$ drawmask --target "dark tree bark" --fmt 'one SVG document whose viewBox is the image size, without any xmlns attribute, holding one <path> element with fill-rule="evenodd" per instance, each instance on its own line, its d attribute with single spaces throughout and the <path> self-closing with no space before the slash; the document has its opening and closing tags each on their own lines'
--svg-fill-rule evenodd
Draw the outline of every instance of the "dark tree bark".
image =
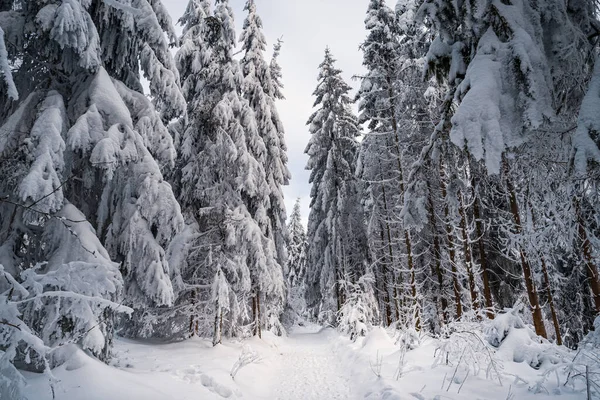
<svg viewBox="0 0 600 400">
<path fill-rule="evenodd" d="M 522 270 L 534 323 L 535 330 L 537 335 L 547 338 L 546 330 L 544 325 L 542 312 L 531 268 L 526 251 L 521 247 L 519 252 L 521 262 Z M 505 159 L 503 160 L 506 184 L 509 197 L 509 204 L 513 219 L 515 232 L 520 235 L 523 231 L 517 198 L 515 189 L 509 176 L 508 164 Z"/>
</svg>

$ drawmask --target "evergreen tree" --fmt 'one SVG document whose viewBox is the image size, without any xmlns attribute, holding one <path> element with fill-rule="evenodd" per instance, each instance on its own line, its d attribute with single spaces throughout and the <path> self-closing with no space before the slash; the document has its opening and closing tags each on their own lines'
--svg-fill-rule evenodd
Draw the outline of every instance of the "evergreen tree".
<svg viewBox="0 0 600 400">
<path fill-rule="evenodd" d="M 255 150 L 255 157 L 262 165 L 266 174 L 267 190 L 254 200 L 255 204 L 251 209 L 256 209 L 255 217 L 264 235 L 275 243 L 277 260 L 269 261 L 272 265 L 284 266 L 286 262 L 285 244 L 287 235 L 286 214 L 282 186 L 289 183 L 290 174 L 286 166 L 287 158 L 284 136 L 283 125 L 279 118 L 275 103 L 278 93 L 277 82 L 273 82 L 271 75 L 272 70 L 264 59 L 263 54 L 266 48 L 266 41 L 262 31 L 262 22 L 256 11 L 256 6 L 253 0 L 246 2 L 245 8 L 248 12 L 240 39 L 244 53 L 241 63 L 241 67 L 244 75 L 243 93 L 254 113 L 257 125 L 258 135 L 264 144 L 264 153 L 262 147 Z M 278 320 L 282 310 L 275 299 L 266 299 L 267 323 L 268 329 L 274 328 L 276 332 L 280 331 Z"/>
<path fill-rule="evenodd" d="M 188 269 L 185 276 L 203 308 L 194 310 L 200 320 L 208 322 L 212 314 L 212 329 L 205 323 L 199 330 L 206 332 L 212 330 L 214 344 L 220 343 L 222 334 L 244 336 L 244 325 L 251 321 L 253 334 L 260 334 L 260 329 L 272 315 L 262 316 L 260 311 L 264 308 L 275 314 L 277 322 L 283 308 L 284 286 L 282 270 L 276 259 L 276 250 L 272 240 L 262 228 L 269 225 L 266 213 L 269 197 L 268 186 L 263 165 L 266 149 L 258 130 L 254 112 L 243 95 L 244 78 L 240 65 L 233 57 L 235 38 L 232 11 L 227 1 L 217 0 L 213 15 L 206 3 L 191 2 L 183 19 L 186 23 L 183 46 L 177 56 L 188 101 L 187 119 L 183 123 L 179 181 L 180 198 L 184 213 L 197 232 L 191 236 L 193 243 L 187 262 Z M 208 286 L 213 288 L 212 292 L 196 293 Z"/>
<path fill-rule="evenodd" d="M 302 223 L 302 220 L 300 206 L 300 199 L 298 198 L 290 215 L 288 224 L 289 238 L 287 246 L 289 274 L 288 275 L 288 283 L 291 288 L 299 285 L 303 282 L 306 271 L 306 243 L 307 239 L 305 229 Z"/>
<path fill-rule="evenodd" d="M 367 252 L 364 231 L 364 219 L 360 205 L 356 181 L 354 177 L 356 153 L 358 148 L 357 138 L 360 133 L 357 120 L 350 108 L 351 100 L 348 94 L 350 89 L 341 76 L 341 71 L 335 67 L 335 60 L 327 47 L 324 60 L 320 65 L 319 82 L 314 94 L 316 98 L 314 105 L 317 109 L 308 120 L 309 130 L 312 136 L 305 150 L 309 157 L 307 169 L 311 170 L 310 181 L 312 185 L 308 232 L 307 283 L 306 297 L 308 306 L 313 317 L 319 320 L 334 323 L 336 314 L 345 302 L 345 294 L 339 282 L 343 279 L 357 279 L 364 274 Z M 353 231 L 353 235 L 346 234 Z"/>
<path fill-rule="evenodd" d="M 307 235 L 302 221 L 300 203 L 300 199 L 298 198 L 291 213 L 287 227 L 289 234 L 288 241 L 286 246 L 288 257 L 288 273 L 287 277 L 288 293 L 287 305 L 291 310 L 293 314 L 291 317 L 294 321 L 298 316 L 304 315 L 306 308 L 305 296 L 306 286 L 307 248 Z"/>
<path fill-rule="evenodd" d="M 48 368 L 43 348 L 73 341 L 102 359 L 109 359 L 115 311 L 132 310 L 116 304 L 121 302 L 136 309 L 133 320 L 123 320 L 125 332 L 136 334 L 152 334 L 152 327 L 142 318 L 156 307 L 172 304 L 178 289 L 178 267 L 170 264 L 167 253 L 171 240 L 183 228 L 183 219 L 171 188 L 163 179 L 161 168 L 172 166 L 175 154 L 173 144 L 164 122 L 182 113 L 184 102 L 164 32 L 172 32 L 169 19 L 160 1 L 139 0 L 133 5 L 119 1 L 63 1 L 50 2 L 4 1 L 2 5 L 1 29 L 9 40 L 0 47 L 0 61 L 8 91 L 0 91 L 1 128 L 0 143 L 0 241 L 0 262 L 3 275 L 0 291 L 5 298 L 0 308 L 23 321 L 22 329 L 42 339 L 39 343 L 28 347 L 27 354 L 19 353 L 32 368 Z M 1 363 L 13 360 L 20 340 L 32 343 L 8 324 L 0 326 L 1 348 L 9 350 Z M 140 68 L 150 82 L 151 101 L 142 94 Z M 7 59 L 13 69 L 10 80 L 5 68 Z"/>
<path fill-rule="evenodd" d="M 248 101 L 255 113 L 259 134 L 266 146 L 264 165 L 270 190 L 267 214 L 269 221 L 269 227 L 265 227 L 265 231 L 276 243 L 278 251 L 278 261 L 282 266 L 285 262 L 285 252 L 284 247 L 286 232 L 285 224 L 286 214 L 283 199 L 282 186 L 289 183 L 290 174 L 286 166 L 287 158 L 283 127 L 275 105 L 275 101 L 284 97 L 280 91 L 281 85 L 279 81 L 281 73 L 276 61 L 280 48 L 279 44 L 274 54 L 271 65 L 267 64 L 263 56 L 266 46 L 266 41 L 262 31 L 262 22 L 256 11 L 255 1 L 248 1 L 245 8 L 248 12 L 240 40 L 243 44 L 244 55 L 241 64 L 245 79 L 244 86 L 244 96 Z M 275 80 L 271 77 L 275 73 Z"/>
</svg>

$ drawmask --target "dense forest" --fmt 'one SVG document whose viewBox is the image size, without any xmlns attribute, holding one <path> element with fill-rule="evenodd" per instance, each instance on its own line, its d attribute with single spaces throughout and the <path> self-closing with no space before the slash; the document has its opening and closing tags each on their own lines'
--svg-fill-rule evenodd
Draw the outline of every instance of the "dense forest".
<svg viewBox="0 0 600 400">
<path fill-rule="evenodd" d="M 227 0 L 191 0 L 180 20 L 181 36 L 161 0 L 0 0 L 0 398 L 21 399 L 25 381 L 22 371 L 44 372 L 52 382 L 52 369 L 61 364 L 56 350 L 71 343 L 103 362 L 111 362 L 115 337 L 175 341 L 208 337 L 215 346 L 226 340 L 261 337 L 265 331 L 281 337 L 299 320 L 335 327 L 355 340 L 378 326 L 411 336 L 450 337 L 460 324 L 488 325 L 498 316 L 519 312 L 518 323 L 530 325 L 541 342 L 576 350 L 600 327 L 600 85 L 598 2 L 590 0 L 468 0 L 400 0 L 394 9 L 384 0 L 367 1 L 366 36 L 360 45 L 365 71 L 356 94 L 343 78 L 332 48 L 325 49 L 314 92 L 314 110 L 305 129 L 310 140 L 305 150 L 311 186 L 308 226 L 304 226 L 299 202 L 288 219 L 282 190 L 290 181 L 284 125 L 275 104 L 284 99 L 283 71 L 277 60 L 286 43 L 267 43 L 255 1 L 247 0 L 241 35 L 236 34 L 233 11 Z"/>
<path fill-rule="evenodd" d="M 307 286 L 308 311 L 315 318 L 343 323 L 349 331 L 364 323 L 438 332 L 451 320 L 493 318 L 496 313 L 521 302 L 530 310 L 528 318 L 538 335 L 574 347 L 593 326 L 594 317 L 600 312 L 600 281 L 598 275 L 598 137 L 600 96 L 597 71 L 593 71 L 597 50 L 598 25 L 595 5 L 589 2 L 490 2 L 400 1 L 395 10 L 376 0 L 370 1 L 365 22 L 369 37 L 361 45 L 367 72 L 354 99 L 350 97 L 349 86 L 342 81 L 329 49 L 320 70 L 316 109 L 308 124 L 313 135 L 307 149 L 313 191 L 308 230 Z M 364 314 L 356 321 L 348 321 L 348 310 L 360 303 Z M 358 101 L 359 116 L 352 116 L 351 101 Z"/>
</svg>

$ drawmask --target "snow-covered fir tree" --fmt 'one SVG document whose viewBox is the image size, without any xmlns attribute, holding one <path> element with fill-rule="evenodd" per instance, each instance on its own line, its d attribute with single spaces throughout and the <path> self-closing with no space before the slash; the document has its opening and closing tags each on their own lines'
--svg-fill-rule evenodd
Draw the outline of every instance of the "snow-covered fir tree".
<svg viewBox="0 0 600 400">
<path fill-rule="evenodd" d="M 259 335 L 263 326 L 279 328 L 279 315 L 283 310 L 285 287 L 282 268 L 277 259 L 277 250 L 272 238 L 268 236 L 269 220 L 267 214 L 270 192 L 264 165 L 266 154 L 265 144 L 259 133 L 255 114 L 250 104 L 244 97 L 244 76 L 241 66 L 233 57 L 235 38 L 233 14 L 227 1 L 218 0 L 213 12 L 207 2 L 190 2 L 183 20 L 185 24 L 182 46 L 176 57 L 179 66 L 188 104 L 187 116 L 182 125 L 179 167 L 179 196 L 185 216 L 195 232 L 189 237 L 192 242 L 184 278 L 192 290 L 190 295 L 200 305 L 192 311 L 202 324 L 194 324 L 194 329 L 206 334 L 211 330 L 214 344 L 220 343 L 223 335 L 245 336 L 248 322 L 253 333 Z"/>
<path fill-rule="evenodd" d="M 279 86 L 280 71 L 277 70 L 276 59 L 279 49 L 274 53 L 273 70 L 264 58 L 263 53 L 266 49 L 266 40 L 262 31 L 262 23 L 253 0 L 249 0 L 244 7 L 248 14 L 245 20 L 240 40 L 244 54 L 240 63 L 244 77 L 243 92 L 245 98 L 254 112 L 258 135 L 264 144 L 265 149 L 257 148 L 254 155 L 264 167 L 268 187 L 267 191 L 256 198 L 256 204 L 250 207 L 255 210 L 255 218 L 261 227 L 263 234 L 275 244 L 277 259 L 269 262 L 284 267 L 286 263 L 285 241 L 287 236 L 286 215 L 282 186 L 289 184 L 290 174 L 287 168 L 287 158 L 284 131 L 275 103 L 281 96 Z M 266 299 L 265 308 L 267 316 L 267 329 L 280 330 L 278 319 L 282 311 L 276 299 Z M 275 82 L 271 77 L 272 72 L 276 73 Z"/>
<path fill-rule="evenodd" d="M 303 282 L 306 271 L 306 246 L 307 238 L 305 229 L 302 220 L 300 199 L 298 197 L 290 215 L 288 225 L 289 238 L 287 243 L 288 263 L 288 267 L 289 271 L 288 276 L 288 282 L 291 287 L 299 285 Z"/>
<path fill-rule="evenodd" d="M 364 218 L 360 204 L 357 183 L 354 177 L 356 155 L 358 148 L 357 138 L 360 133 L 357 119 L 350 108 L 351 100 L 349 96 L 350 87 L 344 81 L 328 47 L 323 61 L 319 67 L 318 85 L 314 92 L 316 110 L 310 117 L 307 124 L 312 135 L 305 151 L 309 158 L 306 169 L 310 170 L 311 195 L 310 212 L 308 219 L 308 250 L 306 278 L 307 282 L 306 297 L 311 316 L 320 321 L 335 323 L 337 313 L 345 302 L 346 296 L 340 282 L 344 279 L 354 281 L 364 274 L 368 253 L 364 231 Z"/>
<path fill-rule="evenodd" d="M 255 1 L 248 1 L 245 8 L 248 12 L 240 40 L 245 54 L 240 63 L 244 74 L 244 96 L 248 101 L 255 113 L 258 132 L 266 147 L 264 165 L 270 192 L 267 213 L 269 226 L 264 228 L 265 232 L 277 243 L 278 261 L 282 266 L 285 262 L 285 251 L 284 246 L 286 234 L 285 224 L 286 214 L 283 199 L 282 186 L 289 184 L 290 174 L 286 166 L 287 160 L 286 147 L 284 139 L 284 130 L 274 102 L 282 97 L 279 80 L 281 73 L 276 61 L 280 48 L 280 43 L 274 54 L 271 65 L 265 61 L 263 54 L 266 49 L 266 40 L 262 31 L 262 22 L 257 13 Z M 273 80 L 272 74 L 276 75 Z"/>
<path fill-rule="evenodd" d="M 3 1 L 0 25 L 6 40 L 0 48 L 0 61 L 8 91 L 1 90 L 0 181 L 0 263 L 3 276 L 0 292 L 5 299 L 0 308 L 22 321 L 22 333 L 14 332 L 13 322 L 0 325 L 3 369 L 16 357 L 15 348 L 22 339 L 31 344 L 34 337 L 42 339 L 17 356 L 30 368 L 44 368 L 43 347 L 75 342 L 102 359 L 109 359 L 115 312 L 135 310 L 133 320 L 122 318 L 123 326 L 131 334 L 152 334 L 152 329 L 142 318 L 154 308 L 172 304 L 178 289 L 178 268 L 170 264 L 167 253 L 171 240 L 183 227 L 183 218 L 170 186 L 164 181 L 161 169 L 172 166 L 175 155 L 172 141 L 164 122 L 184 111 L 184 102 L 165 32 L 172 33 L 169 17 L 160 1 L 138 1 L 133 4 L 119 1 L 64 1 L 49 2 Z M 140 70 L 150 83 L 151 102 L 142 92 Z M 6 73 L 7 62 L 12 70 L 11 75 Z M 25 330 L 33 335 L 23 339 Z"/>
<path fill-rule="evenodd" d="M 299 316 L 303 316 L 306 310 L 306 303 L 305 299 L 306 283 L 307 245 L 307 237 L 305 228 L 302 220 L 300 198 L 298 198 L 293 208 L 287 225 L 289 234 L 286 246 L 288 261 L 287 265 L 288 273 L 287 277 L 288 293 L 287 305 L 292 314 L 288 322 L 292 322 Z"/>
</svg>

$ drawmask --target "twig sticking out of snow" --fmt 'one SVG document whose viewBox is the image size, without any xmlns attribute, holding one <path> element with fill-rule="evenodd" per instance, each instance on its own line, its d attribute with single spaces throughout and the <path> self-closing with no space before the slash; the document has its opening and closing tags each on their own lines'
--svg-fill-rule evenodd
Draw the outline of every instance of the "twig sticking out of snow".
<svg viewBox="0 0 600 400">
<path fill-rule="evenodd" d="M 379 378 L 381 377 L 381 373 L 383 362 L 383 356 L 379 356 L 379 351 L 377 351 L 376 358 L 376 360 L 374 364 L 369 361 L 371 371 Z"/>
<path fill-rule="evenodd" d="M 512 392 L 512 384 L 511 386 L 510 384 L 509 389 L 506 399 L 507 400 L 513 400 L 514 398 L 514 394 Z"/>
<path fill-rule="evenodd" d="M 239 371 L 239 370 L 245 366 L 258 361 L 262 358 L 252 349 L 250 345 L 245 345 L 242 350 L 242 352 L 239 357 L 239 358 L 233 366 L 230 375 L 234 381 L 236 375 Z"/>
<path fill-rule="evenodd" d="M 455 378 L 458 368 L 459 367 L 461 363 L 467 348 L 465 347 L 459 360 L 457 364 L 451 379 L 450 380 L 449 384 L 446 390 L 448 392 L 451 386 L 451 385 Z"/>
<path fill-rule="evenodd" d="M 470 370 L 467 370 L 467 373 L 460 386 L 457 392 L 459 394 L 461 390 L 469 375 Z"/>
</svg>

